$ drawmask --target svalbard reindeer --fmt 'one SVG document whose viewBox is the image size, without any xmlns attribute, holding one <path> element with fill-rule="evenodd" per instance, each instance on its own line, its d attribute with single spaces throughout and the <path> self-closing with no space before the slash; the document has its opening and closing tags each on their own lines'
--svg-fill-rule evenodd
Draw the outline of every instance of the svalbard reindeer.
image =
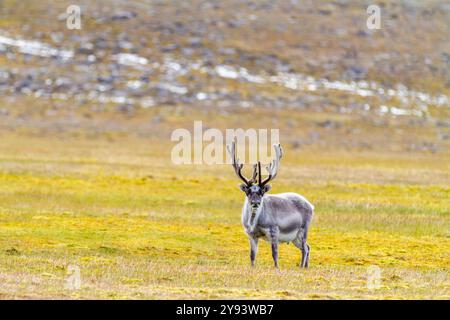
<svg viewBox="0 0 450 320">
<path fill-rule="evenodd" d="M 236 152 L 236 141 L 226 147 L 232 159 L 232 165 L 236 174 L 244 183 L 240 185 L 240 189 L 247 194 L 242 211 L 242 223 L 249 238 L 250 242 L 250 253 L 251 265 L 254 266 L 258 245 L 259 238 L 263 238 L 271 243 L 272 255 L 276 269 L 278 266 L 278 244 L 281 242 L 291 242 L 301 250 L 302 255 L 300 267 L 307 268 L 309 264 L 310 247 L 307 242 L 308 229 L 312 219 L 314 210 L 314 206 L 302 196 L 296 193 L 266 194 L 272 188 L 268 183 L 274 179 L 278 173 L 279 165 L 283 152 L 280 144 L 274 146 L 276 156 L 272 163 L 266 167 L 269 175 L 262 181 L 261 164 L 260 162 L 254 165 L 252 179 L 245 178 L 242 173 L 243 164 L 238 160 Z"/>
</svg>

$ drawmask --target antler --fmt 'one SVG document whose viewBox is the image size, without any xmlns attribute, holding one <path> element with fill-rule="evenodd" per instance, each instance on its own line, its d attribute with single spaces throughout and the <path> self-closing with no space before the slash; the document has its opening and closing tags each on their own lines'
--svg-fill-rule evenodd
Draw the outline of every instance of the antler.
<svg viewBox="0 0 450 320">
<path fill-rule="evenodd" d="M 276 158 L 274 159 L 272 163 L 269 164 L 266 168 L 269 174 L 267 178 L 265 180 L 261 182 L 261 176 L 262 178 L 261 170 L 261 166 L 259 162 L 258 164 L 259 178 L 259 183 L 260 187 L 262 187 L 275 178 L 277 174 L 279 166 L 280 161 L 281 157 L 282 159 L 283 151 L 280 144 L 276 145 L 274 145 L 274 149 L 276 154 Z"/>
<path fill-rule="evenodd" d="M 250 180 L 244 177 L 242 173 L 243 164 L 239 162 L 239 158 L 237 158 L 236 149 L 236 140 L 234 140 L 231 146 L 231 150 L 229 145 L 227 145 L 227 150 L 229 153 L 232 159 L 232 165 L 234 169 L 236 174 L 245 184 L 249 186 L 253 184 L 256 180 L 257 174 L 258 173 L 256 163 L 253 167 L 253 174 L 251 179 Z"/>
</svg>

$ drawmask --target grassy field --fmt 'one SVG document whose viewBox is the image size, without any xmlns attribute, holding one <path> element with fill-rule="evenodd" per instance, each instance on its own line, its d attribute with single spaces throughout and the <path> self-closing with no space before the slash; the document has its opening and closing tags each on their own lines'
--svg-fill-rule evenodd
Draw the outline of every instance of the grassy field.
<svg viewBox="0 0 450 320">
<path fill-rule="evenodd" d="M 367 1 L 203 1 L 80 0 L 82 29 L 68 29 L 65 12 L 72 1 L 0 0 L 0 299 L 196 299 L 200 298 L 351 299 L 450 299 L 450 76 L 449 9 L 446 1 L 382 1 L 381 30 L 367 29 Z M 192 129 L 194 121 L 203 120 L 203 128 L 245 128 L 278 129 L 285 154 L 271 193 L 291 191 L 305 195 L 317 208 L 310 232 L 311 257 L 309 270 L 299 269 L 300 252 L 293 244 L 280 246 L 280 271 L 274 270 L 268 243 L 261 243 L 256 268 L 250 268 L 248 241 L 240 222 L 244 194 L 230 165 L 174 165 L 171 161 L 171 133 L 178 128 Z M 72 269 L 80 271 L 81 287 L 69 287 Z M 375 267 L 380 268 L 380 286 L 370 286 Z"/>
<path fill-rule="evenodd" d="M 283 299 L 338 298 L 433 298 L 450 298 L 449 254 L 450 250 L 450 187 L 449 155 L 388 153 L 299 150 L 287 148 L 280 175 L 273 184 L 273 193 L 291 191 L 303 194 L 316 206 L 316 213 L 310 234 L 311 266 L 307 271 L 299 269 L 300 252 L 292 244 L 280 247 L 280 271 L 273 270 L 269 245 L 263 242 L 258 253 L 256 269 L 249 268 L 248 243 L 240 223 L 240 210 L 244 195 L 237 189 L 238 182 L 229 166 L 175 166 L 169 163 L 171 144 L 131 137 L 99 138 L 62 136 L 58 138 L 2 131 L 0 142 L 0 298 L 137 298 L 279 298 Z M 65 287 L 69 265 L 80 267 L 81 289 L 71 291 Z M 373 265 L 381 268 L 381 288 L 367 288 L 368 267 Z"/>
</svg>

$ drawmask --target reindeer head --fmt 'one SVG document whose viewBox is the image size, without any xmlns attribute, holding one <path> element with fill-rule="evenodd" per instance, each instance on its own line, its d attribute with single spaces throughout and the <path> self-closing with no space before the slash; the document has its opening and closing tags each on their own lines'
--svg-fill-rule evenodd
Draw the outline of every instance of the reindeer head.
<svg viewBox="0 0 450 320">
<path fill-rule="evenodd" d="M 259 162 L 253 166 L 253 174 L 251 179 L 245 178 L 242 173 L 243 164 L 239 162 L 236 152 L 236 141 L 233 141 L 232 145 L 226 147 L 232 159 L 232 165 L 237 175 L 244 183 L 240 185 L 240 189 L 246 194 L 249 203 L 252 209 L 257 209 L 261 204 L 264 194 L 272 188 L 268 183 L 276 177 L 278 170 L 280 160 L 282 156 L 282 149 L 280 144 L 274 146 L 276 157 L 266 168 L 268 172 L 266 179 L 262 180 L 261 163 Z M 259 180 L 256 180 L 257 176 Z"/>
</svg>

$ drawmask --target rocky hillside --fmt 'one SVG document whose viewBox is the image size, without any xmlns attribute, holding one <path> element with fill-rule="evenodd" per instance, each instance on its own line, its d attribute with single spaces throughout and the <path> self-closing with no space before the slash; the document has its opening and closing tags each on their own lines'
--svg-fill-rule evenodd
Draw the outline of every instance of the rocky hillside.
<svg viewBox="0 0 450 320">
<path fill-rule="evenodd" d="M 409 126 L 407 134 L 427 128 L 418 147 L 436 151 L 448 145 L 450 105 L 450 5 L 445 1 L 383 1 L 379 3 L 381 10 L 381 30 L 369 30 L 366 25 L 368 1 L 236 1 L 79 1 L 82 13 L 80 30 L 69 30 L 66 26 L 68 1 L 0 1 L 0 124 L 6 129 L 38 124 L 42 127 L 63 119 L 67 125 L 104 117 L 105 112 L 127 115 L 122 120 L 126 122 L 144 110 L 167 107 L 225 110 L 256 108 L 281 109 L 324 115 L 317 128 L 338 129 L 342 126 L 333 116 L 345 115 L 378 127 L 387 126 L 398 119 Z"/>
</svg>

